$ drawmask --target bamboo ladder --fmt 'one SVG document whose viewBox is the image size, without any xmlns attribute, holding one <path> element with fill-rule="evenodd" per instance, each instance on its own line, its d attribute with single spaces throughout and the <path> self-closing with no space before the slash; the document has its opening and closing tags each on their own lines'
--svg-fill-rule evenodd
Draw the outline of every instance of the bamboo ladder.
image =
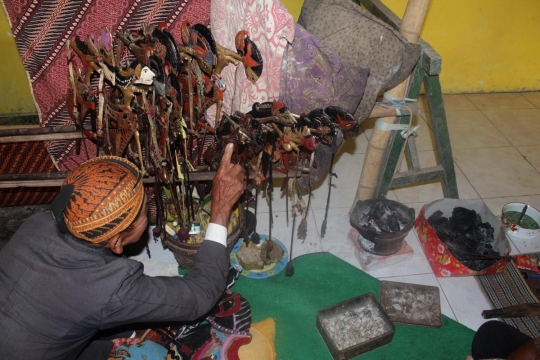
<svg viewBox="0 0 540 360">
<path fill-rule="evenodd" d="M 429 111 L 431 127 L 434 135 L 435 149 L 439 164 L 431 167 L 421 168 L 414 136 L 409 136 L 405 144 L 405 140 L 400 134 L 401 130 L 383 131 L 375 128 L 371 137 L 356 195 L 351 210 L 355 207 L 357 201 L 377 197 L 385 198 L 390 187 L 410 185 L 428 181 L 437 180 L 441 181 L 444 196 L 448 198 L 459 198 L 451 147 L 439 78 L 442 60 L 440 55 L 427 43 L 418 37 L 421 29 L 429 0 L 409 0 L 403 22 L 389 9 L 378 0 L 355 0 L 374 15 L 401 32 L 410 42 L 419 43 L 422 49 L 421 55 L 417 64 L 411 75 L 405 81 L 389 91 L 390 95 L 396 98 L 418 99 L 422 83 L 424 86 Z M 398 116 L 379 119 L 386 123 L 408 125 L 411 121 L 411 115 Z M 404 172 L 395 172 L 402 156 L 406 156 L 411 169 Z"/>
</svg>

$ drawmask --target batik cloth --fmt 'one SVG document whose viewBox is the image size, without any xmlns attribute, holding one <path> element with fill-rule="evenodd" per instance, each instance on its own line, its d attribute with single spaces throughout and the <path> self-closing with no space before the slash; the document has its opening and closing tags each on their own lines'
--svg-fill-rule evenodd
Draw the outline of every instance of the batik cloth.
<svg viewBox="0 0 540 360">
<path fill-rule="evenodd" d="M 59 196 L 69 187 L 71 192 L 70 198 L 64 210 L 64 220 L 70 233 L 79 238 L 95 243 L 103 241 L 125 230 L 137 217 L 144 201 L 144 188 L 141 174 L 135 165 L 125 159 L 114 156 L 104 156 L 91 159 L 68 174 L 64 182 Z"/>
<path fill-rule="evenodd" d="M 149 360 L 156 359 L 167 359 L 167 349 L 160 345 L 150 340 L 134 341 L 128 341 L 132 339 L 118 339 L 121 340 L 127 340 L 125 341 L 117 341 L 112 351 L 108 360 L 131 360 L 144 359 Z"/>
<path fill-rule="evenodd" d="M 252 321 L 250 303 L 240 295 L 228 289 L 207 318 L 194 323 L 181 326 L 147 330 L 140 338 L 150 340 L 167 348 L 170 355 L 179 357 L 183 360 L 203 360 L 207 359 L 222 360 L 233 360 L 238 359 L 238 352 L 241 346 L 249 344 L 252 338 L 250 332 Z"/>
</svg>

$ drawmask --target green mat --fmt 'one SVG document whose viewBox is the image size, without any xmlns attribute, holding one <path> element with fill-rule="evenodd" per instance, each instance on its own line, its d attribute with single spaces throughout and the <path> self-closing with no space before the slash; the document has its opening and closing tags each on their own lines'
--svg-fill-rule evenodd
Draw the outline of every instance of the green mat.
<svg viewBox="0 0 540 360">
<path fill-rule="evenodd" d="M 379 299 L 380 281 L 329 253 L 317 253 L 297 257 L 293 262 L 295 272 L 292 277 L 285 277 L 285 270 L 275 276 L 264 279 L 253 279 L 241 276 L 230 290 L 241 293 L 251 304 L 254 323 L 270 317 L 274 318 L 276 323 L 276 345 L 277 359 L 288 360 L 302 359 L 333 360 L 315 325 L 317 311 L 351 298 L 371 292 Z M 470 346 L 475 332 L 444 315 L 442 328 L 434 328 L 400 324 L 395 323 L 396 329 L 392 343 L 357 357 L 363 359 L 421 359 L 425 358 L 442 360 L 447 359 L 463 359 L 470 354 Z"/>
</svg>

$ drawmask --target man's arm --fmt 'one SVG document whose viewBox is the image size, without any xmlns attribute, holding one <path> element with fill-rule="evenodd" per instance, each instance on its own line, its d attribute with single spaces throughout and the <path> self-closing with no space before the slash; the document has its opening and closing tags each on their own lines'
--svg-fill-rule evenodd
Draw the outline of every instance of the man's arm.
<svg viewBox="0 0 540 360">
<path fill-rule="evenodd" d="M 212 205 L 210 223 L 207 229 L 205 238 L 195 257 L 195 267 L 188 272 L 183 278 L 168 278 L 160 277 L 152 278 L 142 275 L 142 271 L 134 273 L 124 281 L 119 290 L 113 303 L 117 300 L 122 304 L 123 309 L 112 310 L 115 319 L 129 320 L 123 323 L 136 322 L 161 321 L 187 321 L 196 319 L 210 311 L 224 291 L 229 268 L 229 260 L 227 248 L 227 228 L 230 212 L 244 191 L 246 186 L 244 172 L 238 164 L 231 164 L 233 144 L 228 144 L 226 148 L 219 168 L 213 181 L 212 194 Z"/>
</svg>

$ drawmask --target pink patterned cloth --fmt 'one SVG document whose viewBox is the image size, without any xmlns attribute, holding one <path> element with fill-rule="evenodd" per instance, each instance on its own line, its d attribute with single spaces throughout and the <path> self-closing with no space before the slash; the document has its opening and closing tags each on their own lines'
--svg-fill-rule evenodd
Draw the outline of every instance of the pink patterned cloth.
<svg viewBox="0 0 540 360">
<path fill-rule="evenodd" d="M 237 31 L 246 30 L 261 52 L 263 60 L 263 71 L 256 84 L 252 84 L 247 78 L 242 64 L 227 66 L 222 72 L 222 78 L 226 85 L 222 111 L 228 114 L 238 111 L 247 112 L 251 110 L 253 103 L 275 100 L 279 99 L 281 68 L 283 55 L 288 43 L 294 39 L 294 31 L 295 25 L 293 17 L 279 0 L 213 0 L 211 4 L 210 17 L 211 30 L 217 43 L 229 49 L 236 51 L 234 42 Z M 214 115 L 209 110 L 207 119 L 214 119 Z"/>
</svg>

